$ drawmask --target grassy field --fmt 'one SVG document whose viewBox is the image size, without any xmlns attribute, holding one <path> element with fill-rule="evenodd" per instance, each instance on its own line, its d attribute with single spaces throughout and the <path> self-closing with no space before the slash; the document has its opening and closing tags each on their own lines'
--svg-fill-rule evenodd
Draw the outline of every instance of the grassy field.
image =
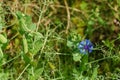
<svg viewBox="0 0 120 80">
<path fill-rule="evenodd" d="M 0 0 L 0 80 L 120 80 L 120 0 L 63 0 Z"/>
</svg>

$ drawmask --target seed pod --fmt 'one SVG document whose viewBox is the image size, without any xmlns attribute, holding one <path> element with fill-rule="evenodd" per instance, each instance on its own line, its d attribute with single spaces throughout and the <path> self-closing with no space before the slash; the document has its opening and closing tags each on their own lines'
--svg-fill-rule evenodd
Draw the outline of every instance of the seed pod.
<svg viewBox="0 0 120 80">
<path fill-rule="evenodd" d="M 6 43 L 7 41 L 7 40 L 1 33 L 0 36 L 0 42 L 2 43 Z"/>
<path fill-rule="evenodd" d="M 25 36 L 23 34 L 23 43 L 24 53 L 27 53 L 28 51 L 28 46 L 27 41 Z"/>
</svg>

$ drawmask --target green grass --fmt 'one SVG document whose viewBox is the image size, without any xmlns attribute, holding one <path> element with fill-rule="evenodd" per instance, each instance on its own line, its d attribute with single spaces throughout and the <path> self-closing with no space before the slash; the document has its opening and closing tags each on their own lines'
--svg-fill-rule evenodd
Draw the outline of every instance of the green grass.
<svg viewBox="0 0 120 80">
<path fill-rule="evenodd" d="M 120 25 L 115 23 L 114 25 L 114 20 L 118 20 L 119 24 L 119 17 L 120 11 L 119 13 L 120 7 L 119 0 L 109 1 L 110 0 L 99 1 L 75 0 L 71 1 L 63 0 L 64 1 L 56 0 L 24 0 L 16 0 L 10 1 L 4 0 L 0 2 L 0 80 L 119 80 L 120 78 L 120 44 L 119 46 L 120 40 Z M 89 39 L 94 44 L 94 48 L 93 52 L 85 56 L 79 52 L 78 45 L 83 39 Z"/>
</svg>

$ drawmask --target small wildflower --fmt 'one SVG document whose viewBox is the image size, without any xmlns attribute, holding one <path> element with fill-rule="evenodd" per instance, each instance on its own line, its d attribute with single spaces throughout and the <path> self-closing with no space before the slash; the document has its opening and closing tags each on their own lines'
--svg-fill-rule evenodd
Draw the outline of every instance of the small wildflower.
<svg viewBox="0 0 120 80">
<path fill-rule="evenodd" d="M 91 53 L 93 49 L 93 45 L 90 40 L 85 39 L 85 40 L 80 42 L 78 46 L 78 47 L 80 51 L 80 53 L 87 54 L 87 53 Z"/>
</svg>

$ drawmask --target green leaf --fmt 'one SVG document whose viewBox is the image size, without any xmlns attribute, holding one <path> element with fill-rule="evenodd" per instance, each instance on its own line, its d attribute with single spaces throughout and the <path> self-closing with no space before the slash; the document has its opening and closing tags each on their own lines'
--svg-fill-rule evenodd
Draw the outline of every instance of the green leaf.
<svg viewBox="0 0 120 80">
<path fill-rule="evenodd" d="M 1 33 L 0 36 L 0 42 L 2 43 L 6 43 L 7 41 L 7 40 Z"/>
<path fill-rule="evenodd" d="M 33 45 L 33 49 L 32 50 L 31 49 L 32 53 L 36 54 L 41 48 L 43 46 L 43 42 L 40 40 L 36 40 L 38 41 L 35 41 Z"/>
<path fill-rule="evenodd" d="M 40 33 L 38 32 L 34 33 L 36 34 L 32 34 L 35 36 L 35 40 L 39 40 L 45 37 Z"/>
<path fill-rule="evenodd" d="M 89 27 L 90 26 L 94 25 L 94 21 L 90 20 L 88 22 Z"/>
<path fill-rule="evenodd" d="M 0 61 L 3 57 L 3 52 L 1 46 L 0 47 Z"/>
<path fill-rule="evenodd" d="M 81 60 L 81 55 L 78 53 L 74 54 L 73 55 L 73 60 L 76 62 Z"/>
<path fill-rule="evenodd" d="M 40 74 L 41 76 L 44 70 L 44 68 L 40 68 L 36 70 L 35 71 L 35 75 L 36 73 L 35 77 L 36 79 L 35 80 L 39 78 L 40 76 Z"/>
<path fill-rule="evenodd" d="M 83 55 L 82 58 L 80 65 L 81 63 L 80 70 L 81 72 L 87 70 L 87 66 L 86 63 L 88 63 L 88 55 Z"/>
<path fill-rule="evenodd" d="M 80 7 L 82 10 L 86 10 L 87 8 L 87 3 L 84 1 L 82 1 L 81 5 L 80 3 Z"/>
<path fill-rule="evenodd" d="M 98 68 L 100 66 L 98 66 L 94 68 L 92 75 L 91 80 L 95 80 L 97 78 Z"/>
<path fill-rule="evenodd" d="M 31 24 L 31 25 L 27 27 L 32 31 L 35 31 L 36 29 L 36 24 L 32 23 Z"/>
<path fill-rule="evenodd" d="M 28 64 L 32 61 L 31 60 L 27 55 L 23 53 L 23 59 L 27 65 Z"/>
<path fill-rule="evenodd" d="M 67 46 L 70 48 L 74 45 L 73 42 L 72 42 L 68 40 L 67 42 Z"/>
<path fill-rule="evenodd" d="M 26 15 L 25 18 L 26 20 L 27 28 L 31 30 L 32 31 L 36 30 L 36 23 L 35 25 L 32 21 L 32 18 L 30 16 Z"/>
<path fill-rule="evenodd" d="M 44 69 L 45 68 L 40 68 L 36 70 L 35 73 L 41 75 Z"/>
<path fill-rule="evenodd" d="M 37 31 L 34 35 L 34 40 L 32 45 L 32 49 L 30 51 L 35 54 L 40 50 L 43 45 L 42 37 L 43 38 L 44 38 L 42 34 L 38 32 Z"/>
<path fill-rule="evenodd" d="M 118 5 L 120 6 L 120 0 L 116 0 Z"/>
<path fill-rule="evenodd" d="M 100 24 L 104 24 L 105 23 L 103 19 L 100 17 L 98 17 L 98 20 Z"/>
<path fill-rule="evenodd" d="M 27 40 L 24 34 L 23 37 L 23 43 L 24 53 L 27 53 L 28 51 L 28 45 Z"/>
<path fill-rule="evenodd" d="M 18 18 L 19 24 L 20 25 L 19 30 L 21 34 L 27 32 L 31 32 L 36 30 L 36 24 L 33 23 L 32 20 L 31 16 L 26 15 L 20 12 L 18 12 L 16 13 Z"/>
<path fill-rule="evenodd" d="M 3 26 L 2 19 L 0 16 L 0 30 L 2 30 Z"/>
</svg>

